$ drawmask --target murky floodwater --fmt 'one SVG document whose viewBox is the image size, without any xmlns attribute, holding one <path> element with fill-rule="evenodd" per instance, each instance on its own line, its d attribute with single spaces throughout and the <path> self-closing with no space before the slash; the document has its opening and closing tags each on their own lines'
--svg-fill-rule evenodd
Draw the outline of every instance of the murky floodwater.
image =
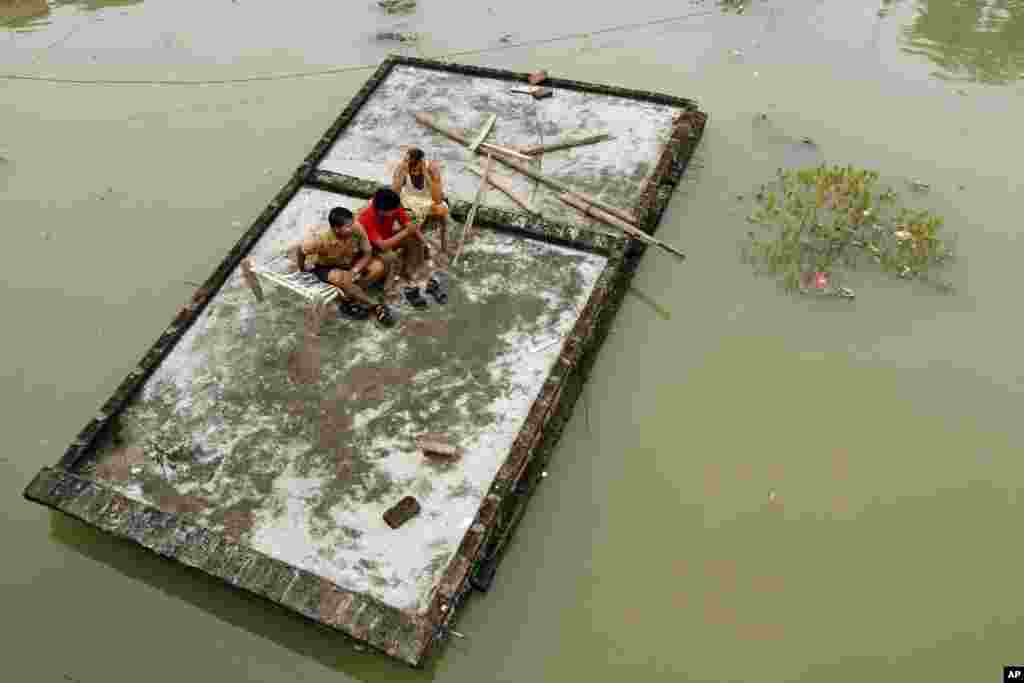
<svg viewBox="0 0 1024 683">
<path fill-rule="evenodd" d="M 0 1 L 0 73 L 0 101 L 0 216 L 5 234 L 1 398 L 7 407 L 2 456 L 4 671 L 17 681 L 436 681 L 639 680 L 745 681 L 996 680 L 1004 664 L 1024 660 L 1018 532 L 1024 379 L 1018 287 L 1020 220 L 1013 201 L 1022 188 L 1019 125 L 1024 115 L 1024 3 L 1014 0 L 812 0 L 681 3 L 447 3 L 426 0 L 412 16 L 386 17 L 370 3 L 165 0 L 98 2 Z M 662 236 L 688 250 L 684 266 L 650 251 L 560 449 L 488 596 L 473 601 L 459 625 L 466 634 L 424 673 L 349 652 L 301 620 L 22 501 L 19 493 L 40 466 L 53 463 L 199 281 L 203 280 L 369 74 L 389 49 L 523 70 L 541 66 L 560 76 L 697 96 L 712 118 L 697 157 L 662 226 Z M 864 281 L 854 303 L 810 304 L 781 295 L 738 260 L 747 206 L 737 199 L 785 165 L 823 160 L 875 167 L 899 187 L 912 177 L 932 185 L 916 202 L 941 213 L 959 237 L 955 296 L 940 296 L 902 282 Z M 418 45 L 377 44 L 377 30 L 419 31 Z"/>
</svg>

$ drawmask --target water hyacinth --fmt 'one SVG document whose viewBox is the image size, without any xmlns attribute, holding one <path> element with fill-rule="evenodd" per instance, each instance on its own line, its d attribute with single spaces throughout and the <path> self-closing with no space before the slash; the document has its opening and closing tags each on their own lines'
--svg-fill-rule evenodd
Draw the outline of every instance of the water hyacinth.
<svg viewBox="0 0 1024 683">
<path fill-rule="evenodd" d="M 900 206 L 898 197 L 892 189 L 879 187 L 877 172 L 847 167 L 823 166 L 791 171 L 780 170 L 777 181 L 770 186 L 763 186 L 756 196 L 757 206 L 747 221 L 761 228 L 760 234 L 751 231 L 744 252 L 745 259 L 760 273 L 778 278 L 786 291 L 815 291 L 840 295 L 851 291 L 841 286 L 844 274 L 855 269 L 870 267 L 905 278 L 925 282 L 942 291 L 952 291 L 952 285 L 937 276 L 937 271 L 953 258 L 952 248 L 939 235 L 942 219 L 924 210 L 916 210 Z"/>
</svg>

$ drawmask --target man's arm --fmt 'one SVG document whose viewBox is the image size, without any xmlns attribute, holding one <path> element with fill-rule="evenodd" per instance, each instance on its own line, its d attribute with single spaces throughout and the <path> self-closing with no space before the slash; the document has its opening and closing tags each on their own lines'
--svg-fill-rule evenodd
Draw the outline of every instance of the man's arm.
<svg viewBox="0 0 1024 683">
<path fill-rule="evenodd" d="M 431 178 L 431 185 L 432 199 L 435 204 L 441 203 L 443 196 L 443 186 L 440 165 L 436 160 L 432 160 L 428 166 L 428 172 Z"/>
<path fill-rule="evenodd" d="M 375 243 L 377 247 L 383 251 L 390 251 L 400 244 L 408 235 L 409 230 L 405 229 L 395 234 L 391 239 L 381 240 Z"/>
<path fill-rule="evenodd" d="M 306 257 L 314 254 L 318 252 L 320 248 L 319 241 L 315 238 L 309 237 L 296 244 L 295 251 L 296 261 L 300 272 L 305 272 Z"/>
<path fill-rule="evenodd" d="M 392 180 L 392 188 L 396 193 L 400 193 L 405 181 L 406 171 L 406 161 L 403 159 L 396 168 Z"/>
<path fill-rule="evenodd" d="M 360 257 L 356 262 L 351 270 L 352 275 L 354 280 L 358 279 L 368 265 L 372 257 L 372 247 L 368 238 L 365 234 L 357 232 L 356 238 L 359 245 Z"/>
<path fill-rule="evenodd" d="M 360 259 L 356 262 L 351 271 L 353 280 L 357 280 L 362 274 L 365 269 L 368 265 L 371 259 L 371 253 L 363 253 Z"/>
</svg>

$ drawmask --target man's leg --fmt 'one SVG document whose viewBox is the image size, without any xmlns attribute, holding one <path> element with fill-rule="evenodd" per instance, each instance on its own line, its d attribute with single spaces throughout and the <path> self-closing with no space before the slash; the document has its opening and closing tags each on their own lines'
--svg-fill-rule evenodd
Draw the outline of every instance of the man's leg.
<svg viewBox="0 0 1024 683">
<path fill-rule="evenodd" d="M 372 308 L 376 306 L 376 302 L 371 299 L 361 288 L 353 282 L 352 274 L 350 270 L 345 270 L 338 268 L 331 270 L 328 276 L 329 283 L 338 288 L 351 300 Z"/>
<path fill-rule="evenodd" d="M 440 238 L 441 249 L 446 257 L 449 255 L 447 238 L 448 232 L 448 222 L 449 210 L 446 202 L 442 202 L 433 205 L 430 212 L 430 219 L 438 226 Z"/>
<path fill-rule="evenodd" d="M 396 281 L 399 274 L 398 270 L 401 264 L 399 255 L 396 250 L 377 251 L 373 260 L 378 260 L 382 263 L 383 271 L 382 277 L 384 280 L 384 291 L 386 295 L 394 294 Z"/>
<path fill-rule="evenodd" d="M 419 275 L 418 271 L 426 261 L 426 250 L 425 237 L 415 233 L 410 233 L 398 246 L 394 251 L 396 255 L 395 258 L 397 262 L 396 266 L 392 266 L 392 273 L 396 272 L 401 276 L 412 282 Z"/>
<path fill-rule="evenodd" d="M 378 257 L 372 257 L 365 270 L 365 274 L 362 281 L 368 284 L 371 284 L 383 281 L 387 273 L 387 267 L 383 260 Z"/>
</svg>

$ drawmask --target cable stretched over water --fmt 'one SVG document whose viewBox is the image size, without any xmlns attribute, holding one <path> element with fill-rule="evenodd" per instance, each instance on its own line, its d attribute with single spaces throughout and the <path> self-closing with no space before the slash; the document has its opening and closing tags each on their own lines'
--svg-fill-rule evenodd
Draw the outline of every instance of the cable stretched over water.
<svg viewBox="0 0 1024 683">
<path fill-rule="evenodd" d="M 142 85 L 197 86 L 238 84 L 258 82 L 293 80 L 372 70 L 378 67 L 379 63 L 373 63 L 299 72 L 219 79 L 196 80 L 158 79 L 77 79 L 19 74 L 0 74 L 0 79 L 10 81 L 25 81 L 75 85 Z M 583 38 L 590 36 L 634 30 L 681 21 L 714 13 L 714 10 L 701 10 L 642 22 L 616 25 L 591 31 L 568 34 L 483 48 L 456 51 L 436 56 L 431 59 L 444 60 L 526 47 L 532 47 Z"/>
</svg>

